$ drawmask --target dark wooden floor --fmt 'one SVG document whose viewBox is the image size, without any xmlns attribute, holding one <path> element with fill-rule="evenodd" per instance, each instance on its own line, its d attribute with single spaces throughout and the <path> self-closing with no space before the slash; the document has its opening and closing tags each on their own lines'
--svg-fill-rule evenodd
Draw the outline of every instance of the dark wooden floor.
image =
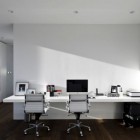
<svg viewBox="0 0 140 140">
<path fill-rule="evenodd" d="M 33 131 L 27 135 L 23 135 L 23 131 L 27 126 L 27 124 L 23 121 L 16 121 L 12 120 L 12 112 L 13 112 L 12 108 L 12 104 L 5 104 L 1 103 L 0 106 L 0 140 L 83 140 L 132 140 L 140 140 L 140 127 L 135 128 L 131 129 L 120 125 L 121 121 L 122 120 L 83 120 L 83 124 L 84 123 L 91 126 L 92 131 L 90 133 L 88 130 L 84 129 L 83 130 L 84 137 L 80 137 L 79 132 L 77 129 L 73 129 L 68 135 L 66 132 L 67 127 L 69 122 L 71 122 L 74 120 L 50 120 L 45 122 L 50 126 L 51 130 L 49 133 L 46 129 L 42 128 L 40 130 L 40 137 L 36 137 Z"/>
</svg>

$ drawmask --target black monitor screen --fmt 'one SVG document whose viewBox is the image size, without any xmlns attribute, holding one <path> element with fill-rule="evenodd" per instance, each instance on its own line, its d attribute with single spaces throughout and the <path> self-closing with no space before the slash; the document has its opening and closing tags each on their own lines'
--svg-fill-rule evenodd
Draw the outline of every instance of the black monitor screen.
<svg viewBox="0 0 140 140">
<path fill-rule="evenodd" d="M 88 92 L 88 80 L 67 80 L 67 92 Z"/>
</svg>

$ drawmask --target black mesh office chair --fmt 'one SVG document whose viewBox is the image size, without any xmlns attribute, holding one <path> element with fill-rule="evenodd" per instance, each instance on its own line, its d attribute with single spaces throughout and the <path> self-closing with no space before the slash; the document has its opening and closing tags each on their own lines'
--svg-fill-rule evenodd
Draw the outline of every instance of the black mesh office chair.
<svg viewBox="0 0 140 140">
<path fill-rule="evenodd" d="M 28 131 L 35 128 L 36 130 L 36 136 L 39 136 L 38 128 L 41 127 L 45 127 L 49 130 L 48 131 L 51 129 L 42 122 L 39 122 L 39 119 L 41 115 L 47 112 L 48 108 L 49 107 L 44 106 L 46 105 L 44 99 L 44 95 L 42 94 L 26 94 L 25 97 L 25 107 L 24 112 L 25 110 L 25 115 L 34 115 L 35 117 L 35 123 L 31 123 L 29 124 L 29 128 L 28 128 L 24 130 L 24 134 L 27 134 L 27 130 Z"/>
<path fill-rule="evenodd" d="M 130 104 L 130 102 L 126 102 L 125 104 L 124 102 L 124 106 L 123 121 L 123 125 L 125 125 L 130 128 L 133 128 L 140 125 L 140 103 L 131 102 Z"/>
<path fill-rule="evenodd" d="M 88 128 L 89 131 L 91 131 L 90 127 L 82 124 L 82 122 L 80 122 L 80 115 L 84 113 L 88 113 L 89 111 L 88 99 L 88 95 L 86 94 L 69 94 L 69 101 L 67 105 L 68 109 L 68 112 L 71 113 L 75 114 L 76 118 L 76 123 L 71 123 L 69 124 L 69 128 L 67 129 L 67 133 L 69 133 L 71 129 L 76 128 L 74 127 L 78 127 L 80 131 L 80 135 L 83 136 L 83 133 L 81 127 L 85 127 Z"/>
</svg>

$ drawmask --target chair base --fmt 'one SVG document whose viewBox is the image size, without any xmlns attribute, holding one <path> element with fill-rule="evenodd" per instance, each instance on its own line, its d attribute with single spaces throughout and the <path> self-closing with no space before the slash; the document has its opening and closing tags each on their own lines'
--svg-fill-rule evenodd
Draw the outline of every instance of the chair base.
<svg viewBox="0 0 140 140">
<path fill-rule="evenodd" d="M 88 129 L 90 132 L 91 130 L 92 129 L 88 126 L 81 124 L 83 123 L 78 121 L 80 120 L 77 120 L 77 123 L 71 123 L 69 124 L 69 128 L 67 129 L 67 133 L 69 133 L 71 129 L 76 128 L 74 127 L 78 127 L 80 132 L 80 135 L 83 136 L 83 133 L 81 127 L 89 128 Z"/>
<path fill-rule="evenodd" d="M 49 132 L 50 130 L 49 126 L 47 126 L 42 122 L 39 123 L 33 124 L 29 124 L 29 128 L 28 128 L 24 130 L 24 134 L 27 135 L 27 131 L 28 131 L 35 128 L 36 129 L 35 133 L 36 131 L 36 136 L 39 136 L 39 132 L 38 129 L 39 127 L 43 127 L 48 129 Z"/>
</svg>

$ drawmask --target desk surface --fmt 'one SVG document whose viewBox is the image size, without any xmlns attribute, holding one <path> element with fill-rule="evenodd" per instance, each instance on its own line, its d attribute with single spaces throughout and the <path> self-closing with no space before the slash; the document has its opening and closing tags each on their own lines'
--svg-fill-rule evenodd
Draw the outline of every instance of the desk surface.
<svg viewBox="0 0 140 140">
<path fill-rule="evenodd" d="M 89 99 L 89 102 L 140 102 L 140 97 L 131 97 L 127 96 L 113 97 L 101 96 L 97 96 L 94 98 Z M 69 96 L 63 96 L 51 97 L 45 96 L 45 101 L 48 102 L 46 101 L 53 102 L 67 102 L 69 100 Z M 13 103 L 18 102 L 25 102 L 25 97 L 23 96 L 17 96 L 13 95 L 4 99 L 3 100 L 4 103 L 13 102 Z"/>
</svg>

